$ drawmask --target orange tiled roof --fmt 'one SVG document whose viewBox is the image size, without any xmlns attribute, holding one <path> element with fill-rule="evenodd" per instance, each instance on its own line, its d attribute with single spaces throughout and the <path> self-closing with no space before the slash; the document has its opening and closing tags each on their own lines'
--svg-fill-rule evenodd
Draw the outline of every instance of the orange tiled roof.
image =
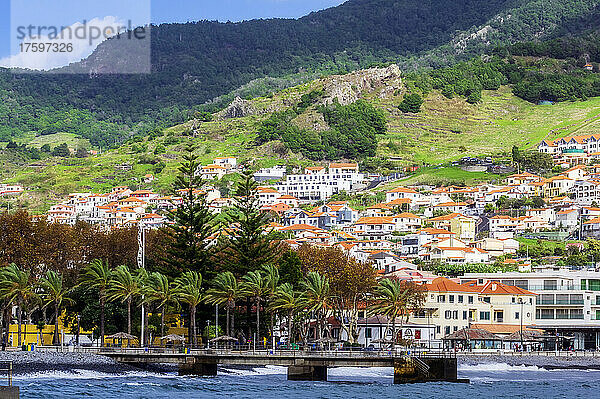
<svg viewBox="0 0 600 399">
<path fill-rule="evenodd" d="M 475 293 L 479 291 L 472 287 L 464 285 L 459 284 L 447 278 L 443 277 L 438 277 L 429 284 L 425 285 L 427 291 L 440 292 L 462 292 Z"/>
<path fill-rule="evenodd" d="M 408 187 L 403 187 L 401 186 L 388 191 L 388 193 L 411 193 L 415 194 L 418 192 L 413 189 L 407 188 Z"/>
<path fill-rule="evenodd" d="M 362 217 L 355 223 L 358 224 L 394 224 L 394 223 L 391 217 Z"/>
</svg>

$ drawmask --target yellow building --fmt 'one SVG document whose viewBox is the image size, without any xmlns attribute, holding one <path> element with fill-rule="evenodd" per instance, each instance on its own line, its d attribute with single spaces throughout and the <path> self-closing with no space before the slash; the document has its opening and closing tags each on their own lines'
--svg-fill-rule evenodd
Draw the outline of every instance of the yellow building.
<svg viewBox="0 0 600 399">
<path fill-rule="evenodd" d="M 443 229 L 447 230 L 455 234 L 458 239 L 465 240 L 475 240 L 476 224 L 476 219 L 459 213 L 451 213 L 449 214 L 429 219 L 434 228 Z"/>
</svg>

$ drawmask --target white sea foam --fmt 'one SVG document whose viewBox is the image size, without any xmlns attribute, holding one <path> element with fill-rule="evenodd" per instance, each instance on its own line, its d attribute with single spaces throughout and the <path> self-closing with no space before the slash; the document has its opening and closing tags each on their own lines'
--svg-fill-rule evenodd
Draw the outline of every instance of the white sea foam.
<svg viewBox="0 0 600 399">
<path fill-rule="evenodd" d="M 328 375 L 334 377 L 354 377 L 377 378 L 393 378 L 394 371 L 392 367 L 371 367 L 367 368 L 355 367 L 339 367 L 337 368 L 330 368 L 328 371 Z"/>
<path fill-rule="evenodd" d="M 546 372 L 547 370 L 536 366 L 516 365 L 510 365 L 506 363 L 483 363 L 474 365 L 463 364 L 459 364 L 458 369 L 459 372 L 512 372 L 517 371 Z"/>
<path fill-rule="evenodd" d="M 273 375 L 283 375 L 287 374 L 287 368 L 279 366 L 272 366 L 258 367 L 250 369 L 242 369 L 230 368 L 226 366 L 218 371 L 223 372 L 231 375 L 242 376 L 250 376 Z"/>
<path fill-rule="evenodd" d="M 53 371 L 39 372 L 24 374 L 18 374 L 13 377 L 16 380 L 21 380 L 25 381 L 29 380 L 52 379 L 99 379 L 122 378 L 172 378 L 177 376 L 174 374 L 168 374 L 139 371 L 128 372 L 116 374 L 99 372 L 95 371 L 79 369 L 74 369 L 69 371 Z"/>
<path fill-rule="evenodd" d="M 393 378 L 393 368 L 389 367 L 372 367 L 368 368 L 354 367 L 341 367 L 333 368 L 334 367 L 328 369 L 328 376 L 337 378 L 342 377 L 354 377 L 377 378 Z M 224 367 L 218 371 L 223 372 L 229 375 L 242 376 L 280 375 L 287 375 L 287 367 L 277 366 L 266 366 L 264 367 L 258 367 L 250 369 L 239 369 L 228 367 Z"/>
</svg>

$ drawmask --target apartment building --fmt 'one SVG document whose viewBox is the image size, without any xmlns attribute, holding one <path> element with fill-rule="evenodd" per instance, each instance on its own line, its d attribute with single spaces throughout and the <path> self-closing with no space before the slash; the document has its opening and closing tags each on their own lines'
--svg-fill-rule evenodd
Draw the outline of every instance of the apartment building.
<svg viewBox="0 0 600 399">
<path fill-rule="evenodd" d="M 565 269 L 558 271 L 543 271 L 532 273 L 469 273 L 460 278 L 460 282 L 476 281 L 480 284 L 493 282 L 516 287 L 536 293 L 534 327 L 543 329 L 550 333 L 566 337 L 572 337 L 571 344 L 574 349 L 600 349 L 600 272 L 583 270 L 575 271 Z"/>
<path fill-rule="evenodd" d="M 328 171 L 321 169 L 302 174 L 287 175 L 284 181 L 279 182 L 275 185 L 275 189 L 283 194 L 291 195 L 304 202 L 321 201 L 329 199 L 330 197 L 343 191 L 348 192 L 353 192 L 364 187 L 364 175 L 358 172 L 358 164 L 347 164 L 331 163 Z"/>
<path fill-rule="evenodd" d="M 508 335 L 518 330 L 521 324 L 528 326 L 534 323 L 535 294 L 527 290 L 494 282 L 478 284 L 476 280 L 469 280 L 462 284 L 440 276 L 425 286 L 427 291 L 426 300 L 422 310 L 411 315 L 409 321 L 415 323 L 435 325 L 435 339 L 441 339 L 447 335 L 464 328 L 489 328 L 493 325 L 497 333 Z"/>
</svg>

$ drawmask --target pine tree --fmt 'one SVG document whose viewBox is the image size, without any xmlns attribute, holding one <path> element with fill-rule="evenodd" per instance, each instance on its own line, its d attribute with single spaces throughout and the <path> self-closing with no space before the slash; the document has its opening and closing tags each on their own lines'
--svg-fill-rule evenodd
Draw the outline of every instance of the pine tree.
<svg viewBox="0 0 600 399">
<path fill-rule="evenodd" d="M 237 186 L 235 193 L 236 204 L 226 218 L 232 228 L 231 235 L 226 250 L 228 267 L 236 276 L 241 276 L 251 271 L 259 270 L 262 266 L 270 263 L 279 256 L 280 251 L 277 235 L 267 229 L 271 219 L 269 213 L 261 212 L 258 194 L 258 185 L 249 173 L 245 173 Z"/>
<path fill-rule="evenodd" d="M 178 170 L 178 175 L 173 186 L 175 196 L 182 196 L 182 203 L 173 211 L 169 215 L 170 220 L 174 222 L 166 232 L 171 239 L 171 243 L 167 249 L 166 263 L 170 266 L 170 270 L 166 270 L 166 274 L 175 274 L 179 271 L 196 271 L 209 278 L 213 272 L 209 266 L 210 256 L 207 238 L 214 232 L 214 216 L 210 211 L 206 202 L 206 195 L 201 191 L 203 184 L 201 177 L 196 173 L 199 166 L 198 158 L 194 153 L 194 148 L 190 145 L 183 156 L 183 161 Z"/>
</svg>

